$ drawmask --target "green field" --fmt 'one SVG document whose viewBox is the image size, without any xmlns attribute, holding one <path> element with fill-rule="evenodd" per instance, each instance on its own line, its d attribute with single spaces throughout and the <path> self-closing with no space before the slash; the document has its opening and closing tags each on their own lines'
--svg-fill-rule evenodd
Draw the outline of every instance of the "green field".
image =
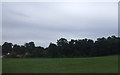
<svg viewBox="0 0 120 75">
<path fill-rule="evenodd" d="M 3 61 L 3 73 L 117 73 L 118 71 L 118 56 L 116 55 L 114 56 L 110 56 L 98 57 L 82 58 L 19 58 L 15 59 L 9 58 L 4 58 Z"/>
</svg>

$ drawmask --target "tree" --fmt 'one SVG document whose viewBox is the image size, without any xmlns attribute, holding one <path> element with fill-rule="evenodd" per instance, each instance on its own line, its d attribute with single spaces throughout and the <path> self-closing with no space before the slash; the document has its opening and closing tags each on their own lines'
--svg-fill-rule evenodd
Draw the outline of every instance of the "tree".
<svg viewBox="0 0 120 75">
<path fill-rule="evenodd" d="M 68 47 L 68 43 L 67 39 L 63 38 L 62 38 L 58 40 L 57 39 L 57 44 L 59 52 L 61 57 L 65 57 L 68 56 L 68 51 L 69 51 Z"/>
<path fill-rule="evenodd" d="M 102 56 L 111 55 L 120 54 L 120 37 L 112 36 L 111 37 L 105 38 L 104 37 L 100 38 L 99 38 L 95 41 L 94 41 L 90 39 L 84 38 L 86 39 L 80 39 L 76 40 L 72 39 L 70 41 L 66 41 L 68 40 L 64 38 L 59 38 L 61 39 L 57 40 L 57 44 L 51 43 L 50 44 L 47 48 L 46 48 L 39 46 L 36 47 L 34 43 L 34 42 L 25 43 L 23 47 L 23 45 L 16 45 L 18 44 L 13 45 L 12 43 L 5 42 L 2 46 L 2 53 L 4 56 L 11 57 L 21 56 L 28 57 L 53 57 L 51 58 L 56 57 L 83 57 L 88 56 L 86 57 L 91 56 Z"/>
<path fill-rule="evenodd" d="M 12 52 L 12 48 L 13 44 L 11 43 L 5 42 L 2 46 L 2 53 L 3 55 L 7 55 L 7 53 L 11 53 Z"/>
<path fill-rule="evenodd" d="M 78 40 L 71 39 L 71 41 L 69 41 L 68 49 L 69 48 L 68 50 L 70 51 L 68 51 L 69 57 L 73 57 L 76 56 L 76 52 L 75 54 L 76 50 L 75 46 L 77 41 Z"/>
<path fill-rule="evenodd" d="M 28 42 L 30 43 L 25 43 L 24 45 L 26 49 L 26 52 L 31 53 L 32 51 L 33 49 L 34 51 L 35 46 L 34 42 Z"/>
<path fill-rule="evenodd" d="M 48 56 L 51 57 L 58 57 L 59 55 L 59 53 L 58 48 L 56 44 L 50 43 L 49 47 L 48 48 Z"/>
<path fill-rule="evenodd" d="M 24 55 L 25 53 L 25 47 L 24 46 L 20 46 L 16 44 L 14 45 L 13 46 L 13 52 L 17 54 L 18 55 Z"/>
<path fill-rule="evenodd" d="M 40 46 L 39 47 L 35 47 L 33 51 L 32 49 L 31 56 L 32 57 L 43 57 L 44 55 L 44 48 Z"/>
</svg>

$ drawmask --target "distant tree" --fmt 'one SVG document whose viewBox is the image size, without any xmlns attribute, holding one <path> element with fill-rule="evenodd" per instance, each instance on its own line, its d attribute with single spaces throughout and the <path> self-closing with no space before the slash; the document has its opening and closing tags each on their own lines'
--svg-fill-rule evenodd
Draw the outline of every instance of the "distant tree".
<svg viewBox="0 0 120 75">
<path fill-rule="evenodd" d="M 96 42 L 95 40 L 94 49 L 93 55 L 96 56 L 101 56 L 102 54 L 102 56 L 106 54 L 107 50 L 106 49 L 107 43 L 106 38 L 102 37 L 104 38 L 98 38 Z"/>
<path fill-rule="evenodd" d="M 35 47 L 33 51 L 32 49 L 31 56 L 32 57 L 43 57 L 44 55 L 44 48 L 40 46 L 39 47 Z"/>
<path fill-rule="evenodd" d="M 50 43 L 49 47 L 48 48 L 48 56 L 51 57 L 59 57 L 59 53 L 58 48 L 56 44 Z"/>
<path fill-rule="evenodd" d="M 80 39 L 76 40 L 72 39 L 70 41 L 66 41 L 68 40 L 64 38 L 59 38 L 61 39 L 57 40 L 57 44 L 51 43 L 50 44 L 47 48 L 46 48 L 39 46 L 36 47 L 34 43 L 34 42 L 25 43 L 23 47 L 23 45 L 16 45 L 18 44 L 13 45 L 12 43 L 5 42 L 2 46 L 2 55 L 4 55 L 8 57 L 12 57 L 11 58 L 19 56 L 26 57 L 53 57 L 51 58 L 56 57 L 83 57 L 98 56 L 102 56 L 111 55 L 120 54 L 120 37 L 112 36 L 107 37 L 109 38 L 101 37 L 103 38 L 99 38 L 95 41 L 94 41 L 90 39 L 84 38 L 86 39 Z"/>
<path fill-rule="evenodd" d="M 68 44 L 68 43 L 67 39 L 63 38 L 59 38 L 61 39 L 57 40 L 57 45 L 59 46 L 63 46 L 67 44 Z"/>
<path fill-rule="evenodd" d="M 110 36 L 112 37 L 108 37 L 107 40 L 107 50 L 109 50 L 108 53 L 111 54 L 117 54 L 119 49 L 119 45 L 120 47 L 119 43 L 120 39 L 114 36 Z"/>
<path fill-rule="evenodd" d="M 24 55 L 25 53 L 25 47 L 24 46 L 20 46 L 16 44 L 14 45 L 13 46 L 13 52 L 17 54 L 18 55 Z"/>
<path fill-rule="evenodd" d="M 76 48 L 75 49 L 76 41 L 78 40 L 71 39 L 71 41 L 69 41 L 68 49 L 69 47 L 68 51 L 69 49 L 68 54 L 69 52 L 69 57 L 73 57 L 76 56 L 76 52 L 75 54 Z"/>
<path fill-rule="evenodd" d="M 59 52 L 61 57 L 65 57 L 68 56 L 69 50 L 68 46 L 68 42 L 67 39 L 63 38 L 62 38 L 58 40 L 57 39 L 57 44 Z"/>
<path fill-rule="evenodd" d="M 11 43 L 5 42 L 2 46 L 2 53 L 3 55 L 7 55 L 7 54 L 12 52 L 12 48 L 13 44 Z"/>
<path fill-rule="evenodd" d="M 25 43 L 24 45 L 26 49 L 26 52 L 31 53 L 32 51 L 33 49 L 34 51 L 35 46 L 34 42 L 28 42 L 30 43 Z"/>
<path fill-rule="evenodd" d="M 91 48 L 93 44 L 93 40 L 84 39 L 82 40 L 77 40 L 75 46 L 76 50 L 75 48 L 76 52 L 76 54 L 75 52 L 76 56 L 89 56 L 90 54 Z"/>
<path fill-rule="evenodd" d="M 94 45 L 94 41 L 90 39 L 88 39 L 87 44 L 87 53 L 86 51 L 87 56 L 92 56 L 92 53 Z"/>
<path fill-rule="evenodd" d="M 0 56 L 2 56 L 2 46 L 0 44 Z"/>
</svg>

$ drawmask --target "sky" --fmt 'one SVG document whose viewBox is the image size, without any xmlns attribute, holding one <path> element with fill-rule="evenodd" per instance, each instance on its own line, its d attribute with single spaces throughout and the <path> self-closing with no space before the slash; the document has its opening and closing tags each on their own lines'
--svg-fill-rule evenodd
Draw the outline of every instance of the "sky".
<svg viewBox="0 0 120 75">
<path fill-rule="evenodd" d="M 2 5 L 2 39 L 3 43 L 6 42 L 10 42 L 14 44 L 24 45 L 26 42 L 30 42 L 31 41 L 35 42 L 36 46 L 39 46 L 48 47 L 50 42 L 55 43 L 56 43 L 57 40 L 61 38 L 66 38 L 68 41 L 72 39 L 82 39 L 86 38 L 95 40 L 100 37 L 106 37 L 111 36 L 113 35 L 118 36 L 118 3 L 116 2 L 3 2 Z"/>
</svg>

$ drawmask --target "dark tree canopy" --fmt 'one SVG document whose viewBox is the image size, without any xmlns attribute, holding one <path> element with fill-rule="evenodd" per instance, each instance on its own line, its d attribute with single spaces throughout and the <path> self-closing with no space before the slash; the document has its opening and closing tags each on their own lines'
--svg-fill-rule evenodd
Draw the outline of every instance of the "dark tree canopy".
<svg viewBox="0 0 120 75">
<path fill-rule="evenodd" d="M 35 42 L 24 43 L 26 44 L 19 46 L 21 45 L 14 44 L 14 45 L 11 43 L 5 42 L 2 46 L 2 55 L 6 57 L 53 57 L 51 58 L 60 57 L 84 57 L 97 56 L 101 56 L 112 55 L 119 54 L 120 41 L 120 37 L 112 36 L 111 37 L 103 38 L 105 37 L 99 38 L 95 41 L 94 41 L 91 39 L 80 39 L 76 40 L 72 39 L 70 41 L 66 41 L 68 40 L 64 38 L 59 38 L 61 39 L 57 40 L 57 43 L 56 44 L 52 43 L 50 43 L 50 45 L 46 48 L 39 46 L 36 47 L 34 43 Z"/>
</svg>

